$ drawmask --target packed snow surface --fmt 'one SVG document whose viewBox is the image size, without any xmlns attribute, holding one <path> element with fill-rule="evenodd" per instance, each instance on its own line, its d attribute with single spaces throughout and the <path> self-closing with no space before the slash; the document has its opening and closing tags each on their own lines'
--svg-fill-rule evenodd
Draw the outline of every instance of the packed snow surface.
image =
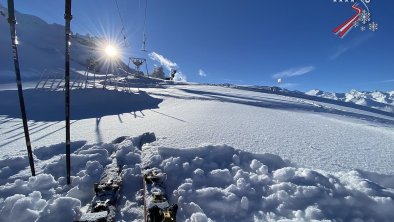
<svg viewBox="0 0 394 222">
<path fill-rule="evenodd" d="M 141 188 L 141 169 L 147 166 L 160 168 L 168 175 L 166 184 L 170 202 L 179 204 L 178 221 L 290 221 L 330 220 L 345 221 L 354 220 L 389 221 L 393 218 L 394 160 L 392 144 L 394 144 L 393 117 L 354 108 L 303 99 L 290 95 L 286 96 L 242 88 L 188 84 L 169 84 L 157 83 L 142 89 L 134 88 L 130 91 L 96 88 L 72 90 L 71 98 L 72 166 L 72 186 L 65 185 L 64 125 L 63 90 L 31 89 L 24 90 L 37 175 L 31 178 L 25 147 L 16 90 L 0 90 L 0 217 L 6 221 L 71 221 L 78 218 L 85 212 L 94 195 L 93 184 L 98 181 L 106 165 L 114 158 L 124 165 L 122 175 L 124 180 L 117 215 L 117 221 L 139 221 L 143 218 Z M 158 140 L 139 148 L 140 135 L 146 132 L 154 132 Z M 136 81 L 134 87 L 140 87 Z"/>
<path fill-rule="evenodd" d="M 71 90 L 71 133 L 72 141 L 85 141 L 89 144 L 104 142 L 110 142 L 115 138 L 122 136 L 139 135 L 145 132 L 154 132 L 161 140 L 162 145 L 175 148 L 194 147 L 203 144 L 224 144 L 255 153 L 271 153 L 292 161 L 300 166 L 330 171 L 358 169 L 386 174 L 393 174 L 394 156 L 392 147 L 394 143 L 393 117 L 371 112 L 288 96 L 216 86 L 194 85 L 184 84 L 180 85 L 160 85 L 153 87 L 140 89 L 134 88 L 131 93 L 118 90 L 89 89 Z M 64 116 L 63 91 L 53 91 L 29 89 L 24 91 L 33 148 L 48 146 L 64 142 L 65 129 Z M 0 91 L 0 148 L 0 155 L 25 155 L 25 143 L 21 124 L 17 93 L 15 90 Z"/>
</svg>

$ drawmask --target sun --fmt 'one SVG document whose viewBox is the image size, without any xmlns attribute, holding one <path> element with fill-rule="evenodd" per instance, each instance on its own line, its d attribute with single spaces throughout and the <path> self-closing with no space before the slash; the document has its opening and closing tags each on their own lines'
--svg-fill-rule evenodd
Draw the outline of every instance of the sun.
<svg viewBox="0 0 394 222">
<path fill-rule="evenodd" d="M 105 48 L 105 52 L 108 56 L 112 58 L 112 57 L 116 57 L 119 53 L 117 48 L 112 45 L 107 45 Z"/>
</svg>

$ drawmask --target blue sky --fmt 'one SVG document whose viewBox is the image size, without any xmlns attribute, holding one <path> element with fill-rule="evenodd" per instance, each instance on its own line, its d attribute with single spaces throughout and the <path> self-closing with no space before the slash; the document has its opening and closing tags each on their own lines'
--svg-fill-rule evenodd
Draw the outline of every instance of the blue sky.
<svg viewBox="0 0 394 222">
<path fill-rule="evenodd" d="M 333 29 L 352 16 L 354 12 L 351 8 L 352 3 L 335 3 L 331 0 L 192 0 L 148 0 L 147 21 L 146 29 L 148 54 L 141 51 L 145 4 L 145 0 L 118 0 L 120 11 L 124 21 L 129 44 L 124 50 L 126 56 L 136 56 L 149 58 L 149 52 L 157 61 L 148 60 L 150 68 L 159 61 L 168 66 L 177 66 L 190 82 L 250 84 L 255 85 L 275 85 L 280 76 L 283 80 L 283 86 L 303 91 L 318 88 L 323 90 L 343 92 L 355 88 L 361 90 L 394 90 L 394 12 L 394 1 L 386 0 L 371 0 L 369 6 L 373 20 L 379 24 L 379 30 L 375 32 L 354 29 L 342 39 L 332 33 Z M 120 31 L 122 27 L 114 0 L 84 0 L 73 2 L 73 15 L 72 28 L 74 32 L 89 33 L 93 35 L 117 37 L 121 39 Z M 64 1 L 28 1 L 16 0 L 16 9 L 22 12 L 36 15 L 51 23 L 64 23 Z"/>
</svg>

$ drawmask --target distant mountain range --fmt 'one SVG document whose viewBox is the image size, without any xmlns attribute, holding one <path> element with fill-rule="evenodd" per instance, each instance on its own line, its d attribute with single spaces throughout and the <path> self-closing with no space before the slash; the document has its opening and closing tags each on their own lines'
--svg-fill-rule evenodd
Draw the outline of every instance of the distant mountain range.
<svg viewBox="0 0 394 222">
<path fill-rule="evenodd" d="M 347 93 L 338 93 L 326 92 L 316 89 L 304 93 L 311 96 L 323 97 L 324 98 L 352 103 L 369 107 L 389 112 L 394 112 L 394 91 L 384 92 L 378 91 L 370 92 L 358 91 L 354 89 Z"/>
</svg>

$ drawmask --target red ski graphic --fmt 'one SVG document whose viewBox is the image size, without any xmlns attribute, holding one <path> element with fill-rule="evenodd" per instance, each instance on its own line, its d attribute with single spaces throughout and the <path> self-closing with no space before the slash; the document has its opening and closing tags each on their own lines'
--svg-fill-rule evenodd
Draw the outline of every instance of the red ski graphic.
<svg viewBox="0 0 394 222">
<path fill-rule="evenodd" d="M 354 22 L 357 21 L 362 11 L 362 8 L 358 7 L 358 5 L 357 3 L 352 6 L 352 7 L 356 12 L 356 14 L 354 15 L 349 19 L 333 30 L 333 31 L 336 35 L 337 33 L 339 37 L 342 38 L 350 31 L 353 26 Z"/>
</svg>

